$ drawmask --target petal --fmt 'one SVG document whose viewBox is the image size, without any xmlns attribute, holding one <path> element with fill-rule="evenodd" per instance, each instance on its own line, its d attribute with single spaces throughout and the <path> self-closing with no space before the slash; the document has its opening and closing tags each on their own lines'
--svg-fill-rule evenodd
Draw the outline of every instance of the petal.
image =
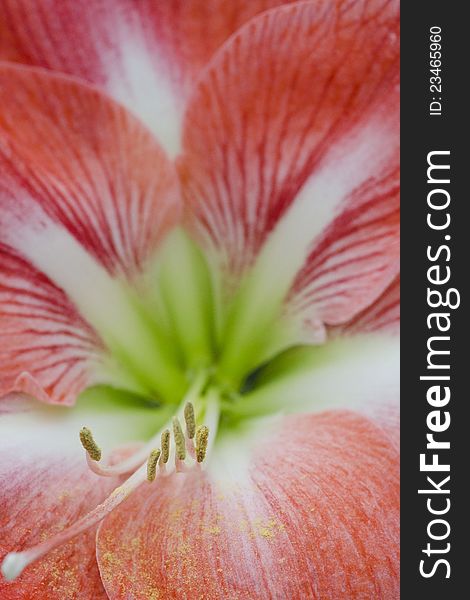
<svg viewBox="0 0 470 600">
<path fill-rule="evenodd" d="M 60 346 L 60 354 L 42 358 L 49 361 L 57 361 L 56 368 L 62 371 L 64 357 L 71 368 L 68 391 L 49 391 L 55 401 L 72 401 L 74 395 L 87 381 L 83 344 L 51 322 L 51 309 L 67 327 L 78 322 L 77 309 L 88 323 L 104 337 L 108 346 L 110 332 L 129 341 L 145 328 L 139 325 L 122 292 L 121 278 L 134 279 L 152 255 L 160 241 L 179 217 L 179 198 L 174 168 L 149 132 L 124 109 L 96 90 L 69 78 L 37 69 L 4 64 L 0 69 L 0 167 L 2 174 L 0 185 L 0 239 L 5 252 L 13 257 L 23 274 L 17 274 L 29 291 L 21 302 L 29 303 L 30 311 L 27 315 L 16 314 L 14 323 L 9 316 L 11 308 L 1 309 L 2 319 L 7 319 L 11 334 L 11 352 L 21 352 L 22 362 L 12 355 L 4 365 L 7 389 L 18 376 L 24 381 L 14 389 L 43 394 L 32 384 L 31 361 L 23 351 L 30 333 L 32 345 Z M 36 330 L 28 319 L 44 318 L 44 309 L 31 296 L 38 276 L 48 289 L 48 321 L 42 324 L 42 341 L 32 337 Z M 0 271 L 8 283 L 1 301 L 16 302 L 17 287 L 13 279 L 12 267 L 2 263 Z M 38 385 L 46 388 L 53 385 L 60 373 L 39 376 Z M 149 334 L 144 332 L 136 343 L 142 348 Z M 36 370 L 42 370 L 46 364 L 35 364 Z M 81 336 L 81 324 L 74 337 Z M 88 347 L 89 332 L 84 343 Z"/>
<path fill-rule="evenodd" d="M 180 117 L 186 95 L 200 70 L 223 41 L 245 21 L 264 9 L 281 4 L 283 0 L 252 0 L 248 3 L 241 0 L 178 0 L 172 2 L 149 0 L 89 0 L 80 7 L 74 0 L 6 0 L 0 4 L 0 58 L 22 62 L 75 75 L 100 86 L 135 112 L 152 128 L 169 152 L 175 152 L 179 143 Z"/>
<path fill-rule="evenodd" d="M 9 249 L 0 245 L 0 329 L 2 333 L 2 343 L 0 349 L 0 397 L 11 392 L 23 392 L 45 402 L 72 404 L 75 398 L 93 380 L 93 360 L 99 361 L 100 340 L 81 317 L 65 294 L 46 277 Z"/>
<path fill-rule="evenodd" d="M 99 567 L 107 593 L 112 600 L 130 598 L 233 598 L 259 600 L 270 598 L 309 599 L 398 598 L 399 513 L 398 457 L 377 428 L 365 419 L 351 413 L 335 411 L 314 416 L 290 417 L 264 431 L 256 430 L 249 442 L 250 450 L 239 439 L 216 452 L 209 472 L 170 476 L 154 486 L 146 486 L 132 495 L 125 505 L 109 515 L 99 529 L 97 543 Z M 244 465 L 240 455 L 250 455 Z"/>
<path fill-rule="evenodd" d="M 392 174 L 361 188 L 359 197 L 354 201 L 328 226 L 312 248 L 306 263 L 298 275 L 289 294 L 288 303 L 288 315 L 297 321 L 307 337 L 309 333 L 314 342 L 318 332 L 319 324 L 334 325 L 343 324 L 359 317 L 358 313 L 368 312 L 370 303 L 391 285 L 399 269 L 399 193 L 398 168 Z"/>
<path fill-rule="evenodd" d="M 393 445 L 398 448 L 399 438 L 399 404 L 400 344 L 398 336 L 388 331 L 339 336 L 320 346 L 295 348 L 281 355 L 260 372 L 252 390 L 244 398 L 236 408 L 238 416 L 260 415 L 278 410 L 287 413 L 292 413 L 339 409 L 355 411 L 371 420 L 386 433 Z"/>
<path fill-rule="evenodd" d="M 397 2 L 366 0 L 348 3 L 317 0 L 271 10 L 249 22 L 220 49 L 204 73 L 193 95 L 186 116 L 180 169 L 191 226 L 203 243 L 215 253 L 224 271 L 238 275 L 256 260 L 259 290 L 281 290 L 284 295 L 293 284 L 292 302 L 300 304 L 302 294 L 307 295 L 310 317 L 327 323 L 347 319 L 378 295 L 396 274 L 398 224 L 397 198 L 398 154 L 398 89 Z M 340 298 L 330 302 L 335 292 Z"/>
<path fill-rule="evenodd" d="M 84 451 L 79 442 L 78 431 L 86 423 L 96 434 L 98 440 L 106 445 L 132 440 L 132 436 L 147 433 L 150 410 L 133 405 L 116 404 L 111 397 L 84 399 L 76 409 L 47 406 L 18 397 L 0 400 L 0 526 L 2 533 L 0 540 L 0 563 L 8 552 L 21 550 L 46 539 L 71 524 L 102 501 L 119 482 L 115 479 L 98 477 L 88 470 Z M 28 567 L 18 579 L 9 584 L 0 574 L 0 597 L 4 600 L 24 598 L 39 600 L 78 600 L 86 598 L 106 599 L 95 560 L 95 530 L 90 530 Z"/>
<path fill-rule="evenodd" d="M 375 302 L 355 316 L 353 319 L 341 326 L 331 329 L 331 333 L 341 335 L 353 335 L 363 332 L 387 331 L 391 332 L 398 333 L 400 321 L 400 278 L 398 275 Z"/>
<path fill-rule="evenodd" d="M 2 170 L 0 193 L 1 210 L 0 234 L 3 241 L 25 253 L 30 250 L 31 240 L 25 237 L 34 235 L 37 244 L 41 235 L 52 245 L 55 237 L 70 238 L 77 242 L 99 263 L 112 273 L 130 274 L 142 266 L 162 237 L 177 219 L 179 210 L 174 171 L 171 164 L 149 133 L 124 109 L 94 89 L 70 79 L 40 70 L 3 64 L 0 68 L 0 163 Z"/>
</svg>

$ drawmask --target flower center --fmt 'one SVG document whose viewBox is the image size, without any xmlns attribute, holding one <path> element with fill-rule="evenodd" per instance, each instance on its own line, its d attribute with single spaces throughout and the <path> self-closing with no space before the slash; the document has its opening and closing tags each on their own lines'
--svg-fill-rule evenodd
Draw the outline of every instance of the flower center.
<svg viewBox="0 0 470 600">
<path fill-rule="evenodd" d="M 173 473 L 184 473 L 201 467 L 215 440 L 221 412 L 226 420 L 244 418 L 243 411 L 236 411 L 236 405 L 249 374 L 273 354 L 283 336 L 277 318 L 281 303 L 280 297 L 263 299 L 251 273 L 241 285 L 239 290 L 229 302 L 221 297 L 217 274 L 209 265 L 201 250 L 181 231 L 175 231 L 169 238 L 158 260 L 140 281 L 135 281 L 135 291 L 118 280 L 109 280 L 99 289 L 110 292 L 111 298 L 97 298 L 97 304 L 81 302 L 86 317 L 100 333 L 106 347 L 101 376 L 115 387 L 130 390 L 168 408 L 177 403 L 188 383 L 192 381 L 181 403 L 168 423 L 137 451 L 117 464 L 103 463 L 101 450 L 89 428 L 83 427 L 79 433 L 89 468 L 97 475 L 105 477 L 120 477 L 131 474 L 101 504 L 60 533 L 35 546 L 20 552 L 11 552 L 5 557 L 1 569 L 7 580 L 15 579 L 28 565 L 101 521 L 141 485 L 155 483 Z M 114 307 L 111 316 L 108 306 Z"/>
<path fill-rule="evenodd" d="M 183 231 L 176 229 L 169 235 L 155 259 L 148 264 L 142 276 L 129 284 L 115 279 L 108 286 L 110 298 L 97 297 L 92 310 L 85 306 L 84 315 L 100 334 L 106 348 L 97 374 L 99 380 L 165 404 L 177 404 L 195 373 L 202 369 L 208 369 L 219 388 L 231 393 L 238 393 L 250 372 L 289 344 L 289 332 L 283 319 L 279 318 L 282 308 L 282 295 L 271 289 L 263 291 L 256 284 L 260 267 L 256 265 L 238 281 L 235 289 L 212 261 Z"/>
</svg>

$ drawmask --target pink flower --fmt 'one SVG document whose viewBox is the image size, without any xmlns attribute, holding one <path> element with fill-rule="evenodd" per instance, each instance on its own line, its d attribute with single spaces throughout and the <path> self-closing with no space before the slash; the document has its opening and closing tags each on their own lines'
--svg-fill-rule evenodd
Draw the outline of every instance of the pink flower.
<svg viewBox="0 0 470 600">
<path fill-rule="evenodd" d="M 271 0 L 88 0 L 4 0 L 0 5 L 0 238 L 0 514 L 1 598 L 68 599 L 305 599 L 398 598 L 398 428 L 398 3 L 382 0 L 319 0 L 286 4 Z"/>
</svg>

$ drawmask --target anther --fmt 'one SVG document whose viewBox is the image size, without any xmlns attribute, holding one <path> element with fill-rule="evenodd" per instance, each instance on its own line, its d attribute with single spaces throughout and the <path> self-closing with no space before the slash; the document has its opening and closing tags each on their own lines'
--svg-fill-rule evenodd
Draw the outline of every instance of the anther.
<svg viewBox="0 0 470 600">
<path fill-rule="evenodd" d="M 208 444 L 209 430 L 207 426 L 203 425 L 197 428 L 196 435 L 196 457 L 198 463 L 202 463 L 205 458 Z"/>
<path fill-rule="evenodd" d="M 187 435 L 189 439 L 193 439 L 195 435 L 196 426 L 194 410 L 193 403 L 189 402 L 185 405 L 184 412 L 184 416 L 186 425 L 186 429 Z"/>
<path fill-rule="evenodd" d="M 166 428 L 161 435 L 161 463 L 165 464 L 169 461 L 170 443 L 170 431 Z"/>
<path fill-rule="evenodd" d="M 101 457 L 101 450 L 95 441 L 91 432 L 87 427 L 83 427 L 80 431 L 79 435 L 82 445 L 87 452 L 90 458 L 95 461 L 100 461 Z"/>
<path fill-rule="evenodd" d="M 157 464 L 161 454 L 161 449 L 153 449 L 150 454 L 147 463 L 147 480 L 150 482 L 154 481 L 156 477 L 156 472 Z"/>
<path fill-rule="evenodd" d="M 184 460 L 186 456 L 185 439 L 181 425 L 179 419 L 175 416 L 173 419 L 173 432 L 175 441 L 176 449 L 176 457 L 180 460 Z"/>
</svg>

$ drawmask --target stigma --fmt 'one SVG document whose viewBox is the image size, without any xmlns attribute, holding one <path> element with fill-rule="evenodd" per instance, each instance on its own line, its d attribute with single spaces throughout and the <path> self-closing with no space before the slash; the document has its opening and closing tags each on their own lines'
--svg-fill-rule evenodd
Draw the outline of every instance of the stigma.
<svg viewBox="0 0 470 600">
<path fill-rule="evenodd" d="M 84 426 L 80 431 L 79 437 L 86 454 L 88 465 L 97 475 L 108 476 L 121 475 L 135 467 L 131 475 L 108 496 L 103 502 L 63 531 L 41 543 L 20 552 L 11 552 L 5 557 L 1 566 L 1 572 L 6 580 L 11 581 L 17 578 L 27 566 L 101 521 L 124 501 L 131 494 L 143 484 L 157 485 L 159 480 L 168 476 L 175 472 L 184 473 L 194 469 L 199 469 L 206 456 L 208 448 L 209 430 L 205 425 L 196 427 L 195 413 L 192 403 L 187 402 L 184 407 L 183 415 L 185 423 L 184 431 L 178 416 L 173 417 L 171 424 L 173 435 L 172 444 L 170 428 L 165 428 L 155 436 L 141 449 L 121 464 L 103 467 L 98 464 L 101 459 L 101 449 L 94 440 L 91 430 Z M 161 446 L 154 447 L 157 439 Z"/>
</svg>

